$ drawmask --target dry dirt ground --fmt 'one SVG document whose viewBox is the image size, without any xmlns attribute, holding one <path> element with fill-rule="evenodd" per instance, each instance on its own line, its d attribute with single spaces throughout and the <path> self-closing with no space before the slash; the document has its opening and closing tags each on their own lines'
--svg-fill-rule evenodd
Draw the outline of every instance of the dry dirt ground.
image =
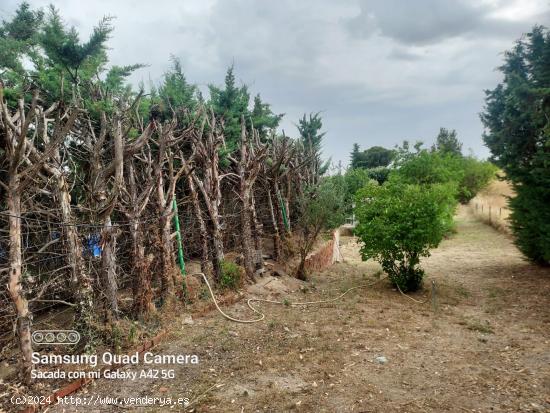
<svg viewBox="0 0 550 413">
<path fill-rule="evenodd" d="M 49 411 L 115 412 L 120 411 L 161 412 L 165 411 L 226 412 L 533 412 L 550 411 L 550 271 L 526 263 L 506 236 L 475 220 L 466 209 L 461 209 L 457 219 L 457 233 L 443 243 L 423 265 L 426 270 L 426 290 L 413 296 L 420 301 L 428 298 L 432 279 L 436 285 L 436 300 L 422 304 L 412 301 L 391 288 L 385 279 L 367 288 L 353 290 L 338 302 L 301 308 L 263 304 L 258 305 L 266 314 L 266 321 L 253 324 L 239 324 L 226 321 L 216 311 L 191 321 L 184 315 L 174 321 L 172 335 L 154 352 L 198 354 L 200 365 L 175 367 L 176 378 L 171 380 L 100 380 L 77 394 L 119 397 L 188 397 L 193 403 L 188 407 L 121 407 L 113 405 L 80 408 L 56 406 Z M 354 238 L 346 238 L 341 248 L 345 261 L 319 274 L 313 274 L 309 283 L 303 284 L 283 279 L 271 282 L 254 293 L 281 300 L 310 301 L 335 296 L 351 286 L 374 282 L 380 275 L 379 267 L 373 262 L 361 262 Z M 225 309 L 231 314 L 242 318 L 253 317 L 243 300 Z M 378 356 L 385 356 L 387 363 L 376 362 Z"/>
</svg>

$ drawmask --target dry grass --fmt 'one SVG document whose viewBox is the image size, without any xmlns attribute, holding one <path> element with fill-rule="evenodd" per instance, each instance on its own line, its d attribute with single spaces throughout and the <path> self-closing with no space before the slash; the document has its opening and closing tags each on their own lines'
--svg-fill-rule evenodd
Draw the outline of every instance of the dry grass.
<svg viewBox="0 0 550 413">
<path fill-rule="evenodd" d="M 354 290 L 337 302 L 301 307 L 258 304 L 267 317 L 264 322 L 253 324 L 230 323 L 214 311 L 201 317 L 193 313 L 193 325 L 185 322 L 189 312 L 172 318 L 172 334 L 153 352 L 171 354 L 198 354 L 200 365 L 174 366 L 176 377 L 172 380 L 100 380 L 86 390 L 88 395 L 130 397 L 137 395 L 183 397 L 199 400 L 189 409 L 175 408 L 171 410 L 199 413 L 266 412 L 325 413 L 390 412 L 525 412 L 550 411 L 550 314 L 550 270 L 527 263 L 508 238 L 484 225 L 465 208 L 459 208 L 457 220 L 457 233 L 445 240 L 422 264 L 426 272 L 426 288 L 413 296 L 420 301 L 427 296 L 432 279 L 437 285 L 437 305 L 415 303 L 398 294 L 385 279 L 367 288 Z M 345 261 L 315 275 L 306 284 L 292 279 L 265 281 L 264 288 L 249 286 L 243 297 L 254 295 L 289 301 L 312 301 L 332 297 L 349 287 L 376 281 L 380 276 L 380 266 L 372 261 L 362 262 L 356 240 L 343 238 L 341 248 Z M 107 413 L 119 410 L 109 405 L 97 406 L 54 406 L 50 413 L 88 412 Z M 241 318 L 253 317 L 243 300 L 234 304 L 222 304 L 226 312 Z M 127 410 L 146 413 L 167 412 L 167 407 L 152 406 Z M 267 290 L 275 284 L 287 288 L 279 294 Z M 375 359 L 383 354 L 388 360 L 380 365 Z"/>
<path fill-rule="evenodd" d="M 497 179 L 489 183 L 491 184 L 470 201 L 469 205 L 473 215 L 481 221 L 493 227 L 499 231 L 507 234 L 511 233 L 509 221 L 510 211 L 508 207 L 508 199 L 515 195 L 513 190 L 509 182 L 503 180 Z"/>
</svg>

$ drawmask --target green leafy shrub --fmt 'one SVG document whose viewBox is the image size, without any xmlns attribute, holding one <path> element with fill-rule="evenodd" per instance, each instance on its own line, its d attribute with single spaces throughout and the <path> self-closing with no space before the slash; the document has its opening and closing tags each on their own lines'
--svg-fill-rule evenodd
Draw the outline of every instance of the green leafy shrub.
<svg viewBox="0 0 550 413">
<path fill-rule="evenodd" d="M 380 263 L 392 282 L 403 291 L 415 291 L 421 286 L 424 272 L 420 267 L 420 258 L 431 255 L 429 250 L 438 246 L 445 234 L 449 231 L 456 204 L 454 186 L 449 184 L 417 185 L 394 181 L 381 186 L 370 184 L 357 192 L 355 213 L 359 221 L 355 231 L 362 243 L 361 252 L 363 260 L 374 259 Z"/>
<path fill-rule="evenodd" d="M 365 186 L 371 179 L 368 174 L 366 169 L 360 168 L 356 168 L 352 169 L 348 169 L 344 176 L 346 188 L 346 200 L 348 200 L 350 204 L 354 198 L 357 191 Z"/>
<path fill-rule="evenodd" d="M 461 180 L 459 181 L 457 197 L 459 202 L 466 205 L 471 199 L 475 197 L 477 193 L 486 187 L 495 178 L 498 168 L 490 162 L 486 162 L 480 161 L 472 157 L 461 158 L 461 166 L 463 171 Z"/>
<path fill-rule="evenodd" d="M 468 203 L 479 191 L 486 187 L 495 176 L 497 171 L 497 167 L 487 161 L 480 161 L 473 157 L 466 157 L 450 153 L 432 152 L 422 150 L 415 154 L 412 154 L 405 160 L 391 173 L 391 179 L 411 184 L 453 184 L 456 189 L 455 195 L 458 201 L 464 204 Z"/>
<path fill-rule="evenodd" d="M 241 267 L 234 263 L 230 261 L 222 261 L 221 266 L 221 274 L 220 285 L 222 289 L 235 289 L 239 287 L 241 283 L 242 275 L 242 271 Z"/>
<path fill-rule="evenodd" d="M 385 167 L 369 168 L 360 168 L 348 169 L 343 177 L 345 182 L 346 190 L 345 202 L 350 209 L 357 192 L 371 181 L 375 181 L 382 184 L 388 179 L 391 169 Z M 349 210 L 350 214 L 351 210 Z"/>
<path fill-rule="evenodd" d="M 391 169 L 387 167 L 381 167 L 370 168 L 365 170 L 369 179 L 377 181 L 380 185 L 384 183 L 388 178 L 391 171 Z"/>
<path fill-rule="evenodd" d="M 404 183 L 425 185 L 426 184 L 453 183 L 457 186 L 463 177 L 463 170 L 461 166 L 461 158 L 450 155 L 443 155 L 438 152 L 430 152 L 422 149 L 419 153 L 413 154 L 400 164 L 399 167 L 392 172 L 390 179 L 398 180 Z"/>
</svg>

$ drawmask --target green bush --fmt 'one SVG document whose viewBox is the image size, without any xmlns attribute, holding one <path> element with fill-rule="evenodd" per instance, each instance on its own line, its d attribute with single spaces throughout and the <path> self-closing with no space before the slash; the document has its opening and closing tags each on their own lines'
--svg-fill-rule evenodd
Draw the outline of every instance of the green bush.
<svg viewBox="0 0 550 413">
<path fill-rule="evenodd" d="M 458 201 L 464 204 L 468 203 L 480 190 L 486 187 L 495 176 L 497 169 L 494 165 L 489 162 L 480 161 L 473 157 L 463 157 L 459 155 L 449 154 L 444 154 L 438 151 L 430 152 L 425 149 L 415 154 L 412 154 L 393 171 L 390 179 L 399 180 L 402 182 L 412 184 L 432 184 L 441 183 L 454 185 L 456 189 L 455 195 Z"/>
<path fill-rule="evenodd" d="M 429 250 L 438 246 L 446 233 L 451 229 L 452 219 L 456 205 L 455 196 L 455 187 L 451 184 L 417 185 L 394 181 L 381 186 L 370 184 L 357 192 L 355 213 L 359 221 L 355 231 L 362 243 L 361 252 L 363 260 L 374 259 L 379 262 L 393 284 L 397 285 L 403 292 L 416 290 L 421 286 L 424 272 L 420 267 L 420 258 L 431 255 Z"/>
<path fill-rule="evenodd" d="M 471 199 L 475 197 L 478 192 L 483 189 L 495 178 L 498 168 L 490 162 L 486 162 L 480 161 L 472 157 L 461 158 L 461 166 L 463 171 L 461 179 L 458 186 L 458 194 L 457 192 L 458 201 L 466 205 Z"/>
<path fill-rule="evenodd" d="M 370 182 L 375 181 L 382 185 L 386 181 L 389 176 L 391 170 L 386 167 L 379 167 L 370 169 L 360 168 L 348 169 L 343 177 L 345 182 L 346 192 L 345 203 L 351 208 L 355 195 L 358 190 L 362 188 Z"/>
<path fill-rule="evenodd" d="M 420 152 L 413 154 L 398 166 L 392 173 L 389 179 L 398 180 L 404 183 L 425 185 L 426 184 L 453 183 L 458 187 L 458 183 L 463 179 L 463 169 L 461 165 L 461 158 L 453 155 L 443 155 L 438 152 L 430 152 L 426 150 L 421 150 Z"/>
<path fill-rule="evenodd" d="M 384 183 L 388 178 L 391 171 L 391 169 L 387 167 L 376 167 L 374 168 L 370 168 L 365 170 L 369 179 L 377 181 L 380 185 Z"/>
<path fill-rule="evenodd" d="M 368 174 L 366 169 L 360 168 L 356 168 L 352 169 L 348 169 L 344 176 L 346 187 L 346 200 L 351 204 L 358 190 L 364 187 L 371 179 Z"/>
<path fill-rule="evenodd" d="M 241 283 L 242 273 L 241 267 L 234 263 L 229 261 L 224 260 L 221 264 L 221 272 L 220 287 L 223 289 L 235 289 L 239 287 Z"/>
</svg>

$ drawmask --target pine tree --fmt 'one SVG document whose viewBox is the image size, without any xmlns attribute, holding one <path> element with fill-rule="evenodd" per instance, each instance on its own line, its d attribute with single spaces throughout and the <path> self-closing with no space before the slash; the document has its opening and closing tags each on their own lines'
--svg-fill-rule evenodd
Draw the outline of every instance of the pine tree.
<svg viewBox="0 0 550 413">
<path fill-rule="evenodd" d="M 305 113 L 297 126 L 300 136 L 300 143 L 304 149 L 304 153 L 308 161 L 309 167 L 306 173 L 306 181 L 309 185 L 313 185 L 317 184 L 319 177 L 325 173 L 330 164 L 330 160 L 322 164 L 321 158 L 322 144 L 322 140 L 326 133 L 327 132 L 321 132 L 322 126 L 322 120 L 319 113 L 309 114 L 309 118 L 307 118 Z"/>
<path fill-rule="evenodd" d="M 353 169 L 357 168 L 358 166 L 360 155 L 360 148 L 359 144 L 355 143 L 354 142 L 352 151 L 350 157 L 350 167 Z"/>
<path fill-rule="evenodd" d="M 354 144 L 351 156 L 351 163 L 350 165 L 352 169 L 357 168 L 369 169 L 378 168 L 386 168 L 392 161 L 397 153 L 394 150 L 388 149 L 378 146 L 374 146 L 361 152 L 358 144 Z"/>
<path fill-rule="evenodd" d="M 436 138 L 436 142 L 432 149 L 433 151 L 437 151 L 444 155 L 449 154 L 451 155 L 462 156 L 462 143 L 458 139 L 456 130 L 449 130 L 442 127 L 439 132 L 438 136 Z"/>
<path fill-rule="evenodd" d="M 513 49 L 505 53 L 505 62 L 499 69 L 504 75 L 504 81 L 493 90 L 486 92 L 486 106 L 481 118 L 486 130 L 483 137 L 492 154 L 493 161 L 506 172 L 506 177 L 513 183 L 516 195 L 510 202 L 512 226 L 518 246 L 526 256 L 536 262 L 543 264 L 550 264 L 550 173 L 550 129 L 549 125 L 550 113 L 550 31 L 541 27 L 535 27 L 531 32 L 517 42 Z"/>
<path fill-rule="evenodd" d="M 245 116 L 245 120 L 249 118 L 249 113 L 248 108 L 250 97 L 247 86 L 243 85 L 237 88 L 234 72 L 234 67 L 230 66 L 226 72 L 224 88 L 220 88 L 213 85 L 209 85 L 210 97 L 210 104 L 215 114 L 223 118 L 224 124 L 224 132 L 226 145 L 229 152 L 233 152 L 237 147 L 241 132 L 240 122 L 241 116 Z"/>
<path fill-rule="evenodd" d="M 254 128 L 258 130 L 261 140 L 264 141 L 267 139 L 269 133 L 275 131 L 284 115 L 285 114 L 275 114 L 272 112 L 270 104 L 266 103 L 261 100 L 260 94 L 257 94 L 254 98 L 254 105 L 251 114 L 252 124 Z"/>
<path fill-rule="evenodd" d="M 21 74 L 25 71 L 21 60 L 33 52 L 33 48 L 37 42 L 37 36 L 42 25 L 44 14 L 41 10 L 32 10 L 28 2 L 23 2 L 17 9 L 13 18 L 11 21 L 3 20 L 0 26 L 0 68 L 15 74 Z M 6 80 L 6 72 L 0 75 Z"/>
<path fill-rule="evenodd" d="M 172 57 L 172 67 L 164 76 L 163 83 L 159 89 L 159 94 L 167 107 L 172 109 L 179 108 L 195 109 L 197 103 L 196 94 L 197 90 L 196 86 L 188 83 L 183 72 L 180 60 L 176 57 Z"/>
</svg>

